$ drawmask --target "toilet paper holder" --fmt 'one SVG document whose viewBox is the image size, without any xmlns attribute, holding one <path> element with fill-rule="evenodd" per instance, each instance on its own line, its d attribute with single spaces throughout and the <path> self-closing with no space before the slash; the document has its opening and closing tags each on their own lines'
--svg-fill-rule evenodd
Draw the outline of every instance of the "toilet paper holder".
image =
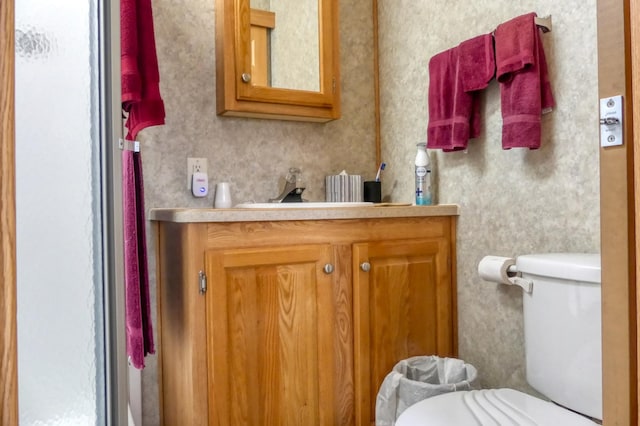
<svg viewBox="0 0 640 426">
<path fill-rule="evenodd" d="M 480 277 L 487 281 L 509 285 L 516 285 L 522 288 L 526 293 L 531 293 L 533 289 L 533 282 L 530 280 L 522 278 L 515 264 L 515 259 L 506 257 L 494 256 L 485 256 L 478 265 L 478 270 Z"/>
<path fill-rule="evenodd" d="M 508 279 L 511 285 L 516 285 L 522 288 L 526 293 L 532 293 L 533 287 L 533 281 L 525 279 L 520 276 L 520 274 L 515 265 L 511 265 L 507 270 L 509 277 Z"/>
</svg>

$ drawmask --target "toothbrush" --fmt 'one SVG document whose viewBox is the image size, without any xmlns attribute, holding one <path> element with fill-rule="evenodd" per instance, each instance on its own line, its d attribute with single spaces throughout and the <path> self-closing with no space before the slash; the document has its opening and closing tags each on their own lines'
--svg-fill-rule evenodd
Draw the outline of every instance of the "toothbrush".
<svg viewBox="0 0 640 426">
<path fill-rule="evenodd" d="M 386 163 L 382 162 L 380 165 L 376 175 L 375 181 L 378 182 L 380 181 L 380 177 L 381 173 L 385 168 L 386 167 Z"/>
</svg>

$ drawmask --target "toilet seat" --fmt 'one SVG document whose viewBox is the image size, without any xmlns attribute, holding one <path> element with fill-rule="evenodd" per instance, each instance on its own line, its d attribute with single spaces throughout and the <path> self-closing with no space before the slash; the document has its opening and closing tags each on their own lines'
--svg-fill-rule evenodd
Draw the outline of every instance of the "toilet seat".
<svg viewBox="0 0 640 426">
<path fill-rule="evenodd" d="M 512 389 L 485 389 L 479 390 L 453 392 L 440 395 L 420 401 L 406 409 L 398 418 L 395 426 L 475 426 L 504 426 L 508 425 L 519 426 L 592 426 L 597 424 L 587 418 L 551 403 Z"/>
</svg>

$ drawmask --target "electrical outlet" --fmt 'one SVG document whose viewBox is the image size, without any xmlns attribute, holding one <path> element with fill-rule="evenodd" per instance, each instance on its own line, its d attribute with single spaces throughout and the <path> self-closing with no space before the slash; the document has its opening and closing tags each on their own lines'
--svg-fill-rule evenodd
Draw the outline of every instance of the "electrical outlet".
<svg viewBox="0 0 640 426">
<path fill-rule="evenodd" d="M 187 189 L 191 190 L 192 186 L 192 175 L 197 172 L 203 173 L 207 173 L 207 158 L 187 158 Z"/>
</svg>

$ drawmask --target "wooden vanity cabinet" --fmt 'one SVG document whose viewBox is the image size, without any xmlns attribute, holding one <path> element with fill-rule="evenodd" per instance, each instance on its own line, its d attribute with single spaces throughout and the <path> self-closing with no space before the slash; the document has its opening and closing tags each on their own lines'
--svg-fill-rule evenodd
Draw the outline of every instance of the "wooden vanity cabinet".
<svg viewBox="0 0 640 426">
<path fill-rule="evenodd" d="M 158 297 L 160 402 L 163 425 L 374 425 L 375 397 L 381 381 L 397 361 L 418 354 L 456 355 L 455 292 L 455 216 L 370 219 L 189 223 L 158 222 Z M 206 290 L 199 272 L 206 274 Z"/>
<path fill-rule="evenodd" d="M 351 371 L 349 347 L 351 335 L 340 329 L 340 318 L 344 321 L 350 307 L 345 303 L 347 286 L 339 282 L 333 283 L 333 275 L 324 271 L 325 265 L 334 265 L 331 244 L 292 245 L 292 246 L 211 250 L 206 252 L 205 269 L 210 283 L 206 302 L 209 357 L 212 366 L 209 370 L 210 395 L 209 418 L 219 425 L 319 425 L 348 424 L 340 408 L 342 403 L 351 399 L 350 382 L 341 372 Z"/>
<path fill-rule="evenodd" d="M 355 345 L 356 417 L 358 425 L 375 425 L 375 405 L 377 393 L 385 377 L 398 361 L 414 356 L 427 355 L 454 356 L 456 352 L 454 334 L 454 303 L 451 240 L 445 236 L 400 240 L 388 240 L 353 244 L 354 262 L 354 315 Z"/>
</svg>

